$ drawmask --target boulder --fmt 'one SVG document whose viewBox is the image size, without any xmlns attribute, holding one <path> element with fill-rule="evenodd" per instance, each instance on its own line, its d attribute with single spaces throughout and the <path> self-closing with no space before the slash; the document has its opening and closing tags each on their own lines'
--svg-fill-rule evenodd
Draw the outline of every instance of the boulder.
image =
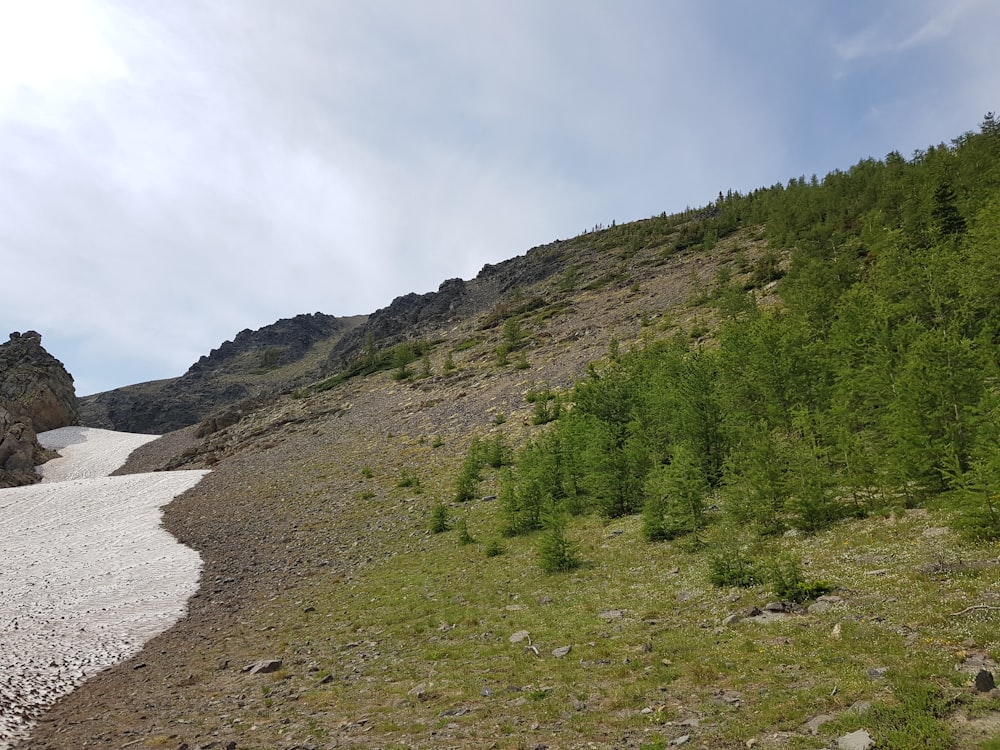
<svg viewBox="0 0 1000 750">
<path fill-rule="evenodd" d="M 30 420 L 25 417 L 18 417 L 0 406 L 0 488 L 20 486 L 35 483 L 41 479 L 34 467 L 56 456 L 55 452 L 46 450 L 40 446 Z"/>
<path fill-rule="evenodd" d="M 10 487 L 36 483 L 40 478 L 34 467 L 56 456 L 54 452 L 44 449 L 38 442 L 36 433 L 76 424 L 78 419 L 78 407 L 72 378 L 60 362 L 49 354 L 41 345 L 41 336 L 35 331 L 11 333 L 9 341 L 0 346 L 0 487 Z"/>
<path fill-rule="evenodd" d="M 10 334 L 9 341 L 0 346 L 0 404 L 17 417 L 29 418 L 36 433 L 78 424 L 79 408 L 72 377 L 66 370 L 61 362 L 46 351 L 41 344 L 41 335 L 33 330 L 23 333 L 15 332 Z"/>
</svg>

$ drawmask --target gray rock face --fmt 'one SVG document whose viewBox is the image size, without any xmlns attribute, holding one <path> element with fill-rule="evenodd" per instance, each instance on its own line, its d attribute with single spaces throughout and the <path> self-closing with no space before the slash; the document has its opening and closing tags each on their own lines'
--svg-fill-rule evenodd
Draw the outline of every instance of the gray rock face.
<svg viewBox="0 0 1000 750">
<path fill-rule="evenodd" d="M 36 466 L 55 456 L 55 453 L 44 449 L 38 443 L 36 434 L 29 418 L 16 416 L 0 406 L 0 488 L 32 484 L 40 480 L 40 475 L 34 470 Z"/>
<path fill-rule="evenodd" d="M 81 422 L 88 426 L 150 434 L 161 434 L 199 423 L 216 416 L 224 422 L 231 407 L 247 400 L 270 396 L 299 384 L 294 378 L 271 378 L 268 373 L 301 361 L 316 345 L 339 337 L 361 323 L 365 318 L 340 318 L 315 312 L 284 319 L 255 331 L 245 330 L 198 360 L 181 377 L 130 386 L 84 397 L 81 401 Z M 299 375 L 304 382 L 320 378 L 320 372 Z"/>
<path fill-rule="evenodd" d="M 466 317 L 490 310 L 512 290 L 539 282 L 565 270 L 569 264 L 560 242 L 556 242 L 534 248 L 526 254 L 494 265 L 486 264 L 474 280 L 466 281 L 457 278 L 447 280 L 441 284 L 437 292 L 422 294 L 411 293 L 397 298 L 388 306 L 371 314 L 366 323 L 342 338 L 332 349 L 325 367 L 327 372 L 338 372 L 358 357 L 369 339 L 382 348 L 420 337 L 422 326 L 440 323 L 452 318 Z"/>
<path fill-rule="evenodd" d="M 78 420 L 78 405 L 72 379 L 61 363 L 41 347 L 41 336 L 37 332 L 11 333 L 9 341 L 0 346 L 0 488 L 36 483 L 39 479 L 34 467 L 55 456 L 53 452 L 42 449 L 37 440 L 37 433 L 76 424 Z"/>
<path fill-rule="evenodd" d="M 78 423 L 79 407 L 72 379 L 61 362 L 46 351 L 41 344 L 41 335 L 33 330 L 23 333 L 11 332 L 9 341 L 0 346 L 0 404 L 16 416 L 30 418 L 34 431 L 42 432 Z"/>
</svg>

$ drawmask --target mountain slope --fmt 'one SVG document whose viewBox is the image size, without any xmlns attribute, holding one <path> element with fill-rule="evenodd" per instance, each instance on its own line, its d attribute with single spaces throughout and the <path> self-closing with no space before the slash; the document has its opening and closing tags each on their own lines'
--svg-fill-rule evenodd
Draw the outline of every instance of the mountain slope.
<svg viewBox="0 0 1000 750">
<path fill-rule="evenodd" d="M 799 179 L 674 217 L 657 217 L 537 248 L 518 262 L 526 273 L 495 297 L 467 295 L 474 282 L 449 282 L 436 294 L 403 298 L 371 318 L 327 364 L 323 378 L 260 404 L 236 422 L 197 436 L 191 427 L 136 452 L 129 469 L 213 466 L 213 474 L 167 509 L 165 525 L 205 558 L 206 572 L 188 617 L 134 660 L 97 677 L 56 707 L 29 747 L 123 746 L 352 747 L 708 747 L 830 747 L 843 735 L 866 732 L 885 748 L 989 748 L 1000 732 L 1000 702 L 982 673 L 996 672 L 996 543 L 961 533 L 969 496 L 988 505 L 996 365 L 996 246 L 1000 199 L 1000 139 L 984 125 L 983 132 L 913 159 L 866 160 L 815 185 Z M 668 338 L 674 348 L 719 358 L 728 459 L 703 499 L 703 526 L 654 545 L 639 514 L 577 514 L 562 527 L 562 542 L 580 566 L 548 574 L 538 564 L 558 525 L 530 535 L 505 536 L 511 507 L 531 489 L 510 484 L 506 468 L 482 464 L 472 500 L 459 502 L 457 484 L 474 442 L 521 447 L 513 475 L 564 475 L 564 466 L 590 462 L 578 488 L 581 505 L 604 496 L 593 478 L 613 449 L 636 459 L 625 469 L 648 471 L 646 419 L 683 433 L 683 403 L 668 399 L 617 409 L 652 382 L 673 383 L 647 362 Z M 628 429 L 619 445 L 591 419 L 592 434 L 545 464 L 536 450 L 580 413 L 597 417 L 586 395 L 621 384 L 620 397 L 595 404 Z M 952 367 L 955 378 L 926 378 L 928 343 L 942 340 L 982 369 Z M 962 429 L 921 441 L 916 415 L 946 418 Z M 952 454 L 982 473 L 982 486 L 938 471 Z M 831 434 L 857 448 L 846 465 L 834 456 Z M 282 661 L 276 671 L 254 675 L 242 667 L 268 658 Z M 927 395 L 926 384 L 955 383 L 948 402 Z M 905 376 L 906 388 L 881 388 L 884 373 Z M 652 449 L 663 452 L 677 436 L 661 430 Z M 835 419 L 844 414 L 867 420 L 845 431 Z M 544 426 L 553 416 L 559 394 L 569 417 Z M 815 498 L 838 514 L 810 517 Z M 451 531 L 430 531 L 442 508 Z M 797 512 L 815 523 L 806 530 L 793 524 Z M 883 370 L 869 365 L 871 353 L 885 354 Z"/>
<path fill-rule="evenodd" d="M 254 331 L 244 330 L 195 363 L 180 377 L 130 386 L 80 398 L 81 422 L 88 426 L 131 432 L 159 434 L 195 424 L 212 414 L 244 400 L 270 396 L 317 377 L 327 352 L 344 335 L 362 323 L 365 317 L 342 318 L 316 313 L 282 320 Z"/>
</svg>

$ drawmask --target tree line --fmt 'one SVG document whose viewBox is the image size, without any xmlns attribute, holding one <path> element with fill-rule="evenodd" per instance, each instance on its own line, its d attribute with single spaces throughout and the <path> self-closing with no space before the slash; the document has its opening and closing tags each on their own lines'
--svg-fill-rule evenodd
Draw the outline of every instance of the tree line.
<svg viewBox="0 0 1000 750">
<path fill-rule="evenodd" d="M 779 269 L 774 254 L 770 263 L 782 304 L 765 308 L 722 272 L 710 297 L 722 320 L 711 345 L 692 347 L 687 338 L 657 341 L 613 355 L 574 386 L 557 421 L 517 452 L 514 466 L 505 470 L 499 498 L 508 535 L 542 531 L 558 537 L 573 514 L 596 512 L 610 518 L 641 513 L 643 533 L 650 541 L 684 538 L 696 545 L 706 527 L 723 525 L 764 538 L 792 529 L 813 534 L 840 519 L 892 507 L 935 502 L 957 510 L 960 524 L 971 536 L 1000 539 L 1000 126 L 989 113 L 978 130 L 905 158 L 895 152 L 819 178 L 801 178 L 743 195 L 731 192 L 681 220 L 671 217 L 681 247 L 707 246 L 742 227 L 761 226 L 770 245 L 791 259 Z"/>
</svg>

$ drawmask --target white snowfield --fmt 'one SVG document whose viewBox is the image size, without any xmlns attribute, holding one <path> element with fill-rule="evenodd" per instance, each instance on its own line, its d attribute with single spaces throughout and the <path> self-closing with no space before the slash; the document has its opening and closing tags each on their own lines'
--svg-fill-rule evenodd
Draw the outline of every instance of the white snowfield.
<svg viewBox="0 0 1000 750">
<path fill-rule="evenodd" d="M 0 490 L 0 750 L 27 736 L 38 717 L 59 698 L 91 675 L 136 653 L 146 641 L 170 627 L 185 613 L 187 599 L 196 591 L 202 561 L 196 552 L 178 543 L 161 525 L 161 507 L 196 484 L 208 471 L 161 472 L 111 477 L 107 475 L 122 465 L 133 450 L 157 437 L 78 427 L 65 427 L 38 435 L 42 444 L 59 452 L 61 456 L 38 468 L 44 479 L 37 485 Z"/>
</svg>

